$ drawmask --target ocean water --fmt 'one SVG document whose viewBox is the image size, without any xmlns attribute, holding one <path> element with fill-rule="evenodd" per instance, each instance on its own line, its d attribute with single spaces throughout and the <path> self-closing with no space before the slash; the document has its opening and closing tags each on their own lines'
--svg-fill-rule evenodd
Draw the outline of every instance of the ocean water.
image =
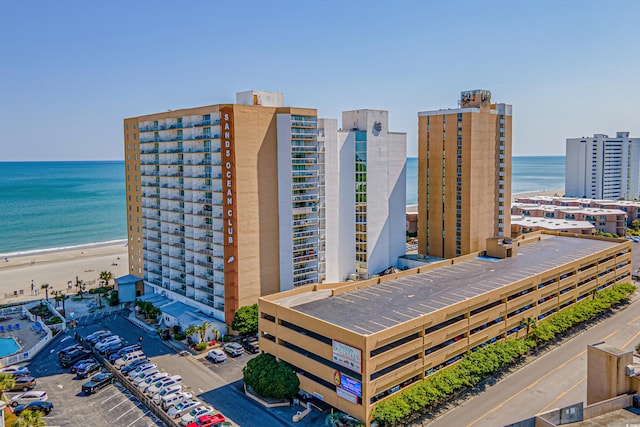
<svg viewBox="0 0 640 427">
<path fill-rule="evenodd" d="M 0 162 L 0 257 L 44 249 L 63 248 L 126 239 L 125 171 L 123 161 L 89 161 L 85 162 Z M 513 157 L 512 193 L 517 193 L 564 188 L 565 172 L 565 156 L 546 156 L 542 157 Z M 407 205 L 417 205 L 418 158 L 407 158 Z"/>
<path fill-rule="evenodd" d="M 0 162 L 0 254 L 11 254 L 39 249 L 57 248 L 126 239 L 125 192 L 124 161 L 88 161 L 84 162 Z"/>
<path fill-rule="evenodd" d="M 512 159 L 512 194 L 529 192 L 551 190 L 564 190 L 565 180 L 565 156 L 514 156 Z M 408 158 L 406 171 L 407 181 L 406 189 L 407 193 L 406 205 L 417 205 L 418 171 L 418 158 Z"/>
</svg>

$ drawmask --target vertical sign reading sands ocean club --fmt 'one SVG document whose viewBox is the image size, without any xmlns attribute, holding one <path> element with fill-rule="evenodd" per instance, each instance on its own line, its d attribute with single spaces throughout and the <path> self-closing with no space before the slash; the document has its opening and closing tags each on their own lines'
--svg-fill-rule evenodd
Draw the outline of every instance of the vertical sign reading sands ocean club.
<svg viewBox="0 0 640 427">
<path fill-rule="evenodd" d="M 225 303 L 225 322 L 230 324 L 237 309 L 238 299 L 237 241 L 237 215 L 236 204 L 235 165 L 233 107 L 222 107 L 220 111 L 221 117 L 221 134 L 223 206 L 224 236 L 224 281 Z"/>
</svg>

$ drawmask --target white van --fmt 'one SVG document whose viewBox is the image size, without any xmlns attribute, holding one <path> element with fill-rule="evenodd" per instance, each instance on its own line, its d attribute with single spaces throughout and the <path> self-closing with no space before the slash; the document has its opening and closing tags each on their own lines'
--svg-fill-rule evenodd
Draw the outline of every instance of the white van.
<svg viewBox="0 0 640 427">
<path fill-rule="evenodd" d="M 162 380 L 170 377 L 170 375 L 166 372 L 159 372 L 157 373 L 152 375 L 146 378 L 141 382 L 138 385 L 138 389 L 143 392 L 145 392 L 147 388 Z"/>
<path fill-rule="evenodd" d="M 158 373 L 159 369 L 156 367 L 154 367 L 139 373 L 138 375 L 133 378 L 129 378 L 132 379 L 134 384 L 137 385 L 141 382 L 157 373 Z"/>
<path fill-rule="evenodd" d="M 175 384 L 168 385 L 162 388 L 158 393 L 153 396 L 153 402 L 157 405 L 161 403 L 161 399 L 166 396 L 177 393 L 182 391 L 183 385 L 180 383 L 173 383 Z"/>
<path fill-rule="evenodd" d="M 146 358 L 146 356 L 144 352 L 140 351 L 136 351 L 125 355 L 115 361 L 114 366 L 118 369 L 120 369 L 127 364 L 133 361 L 141 359 Z"/>
<path fill-rule="evenodd" d="M 174 375 L 174 376 L 160 380 L 151 386 L 145 391 L 148 396 L 152 396 L 159 392 L 163 388 L 168 385 L 172 385 L 178 383 L 182 383 L 182 377 L 179 375 Z"/>
<path fill-rule="evenodd" d="M 169 395 L 163 396 L 161 400 L 161 404 L 162 408 L 166 411 L 171 407 L 183 401 L 187 401 L 193 397 L 191 393 L 187 392 L 181 392 L 183 391 Z"/>
</svg>

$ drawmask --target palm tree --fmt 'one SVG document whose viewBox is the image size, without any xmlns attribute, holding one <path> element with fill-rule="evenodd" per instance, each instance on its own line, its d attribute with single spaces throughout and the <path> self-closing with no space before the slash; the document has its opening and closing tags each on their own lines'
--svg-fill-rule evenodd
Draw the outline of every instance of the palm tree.
<svg viewBox="0 0 640 427">
<path fill-rule="evenodd" d="M 103 286 L 107 286 L 109 283 L 114 277 L 112 273 L 108 271 L 102 271 L 99 276 L 101 281 L 103 282 Z"/>
<path fill-rule="evenodd" d="M 209 326 L 208 322 L 204 321 L 203 323 L 199 325 L 195 324 L 190 326 L 186 329 L 185 333 L 189 336 L 196 334 L 198 334 L 200 339 L 199 343 L 200 342 L 204 342 L 206 337 L 207 331 Z"/>
<path fill-rule="evenodd" d="M 15 427 L 41 427 L 46 426 L 46 422 L 43 418 L 42 412 L 35 410 L 25 409 L 16 420 L 13 425 Z"/>
<path fill-rule="evenodd" d="M 46 294 L 46 299 L 48 302 L 48 289 L 50 285 L 47 283 L 41 285 L 41 289 L 44 289 Z"/>
<path fill-rule="evenodd" d="M 15 377 L 11 374 L 0 374 L 0 396 L 7 390 L 12 389 L 15 385 Z"/>
<path fill-rule="evenodd" d="M 65 309 L 65 295 L 64 295 L 62 290 L 55 290 L 51 292 L 54 296 L 54 299 L 56 303 L 56 308 L 58 307 L 58 303 L 62 302 L 63 317 L 64 317 L 66 312 Z"/>
<path fill-rule="evenodd" d="M 531 317 L 527 317 L 527 318 L 521 320 L 520 325 L 522 327 L 526 327 L 526 331 L 525 340 L 529 338 L 530 328 L 535 327 L 536 321 L 536 320 Z"/>
</svg>

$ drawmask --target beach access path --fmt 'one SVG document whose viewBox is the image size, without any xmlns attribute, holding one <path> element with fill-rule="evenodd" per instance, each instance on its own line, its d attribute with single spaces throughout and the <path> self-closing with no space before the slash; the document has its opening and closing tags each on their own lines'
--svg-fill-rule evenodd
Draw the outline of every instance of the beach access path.
<svg viewBox="0 0 640 427">
<path fill-rule="evenodd" d="M 128 274 L 128 250 L 124 241 L 112 244 L 93 247 L 80 247 L 67 250 L 51 251 L 12 257 L 0 259 L 0 304 L 5 304 L 45 298 L 45 290 L 40 288 L 42 284 L 49 284 L 49 297 L 52 298 L 52 290 L 61 291 L 69 295 L 77 293 L 75 286 L 76 279 L 89 283 L 95 280 L 95 286 L 99 286 L 100 281 L 99 276 L 102 271 L 112 272 L 114 278 Z M 35 295 L 31 288 L 32 281 L 34 289 L 39 294 Z"/>
</svg>

